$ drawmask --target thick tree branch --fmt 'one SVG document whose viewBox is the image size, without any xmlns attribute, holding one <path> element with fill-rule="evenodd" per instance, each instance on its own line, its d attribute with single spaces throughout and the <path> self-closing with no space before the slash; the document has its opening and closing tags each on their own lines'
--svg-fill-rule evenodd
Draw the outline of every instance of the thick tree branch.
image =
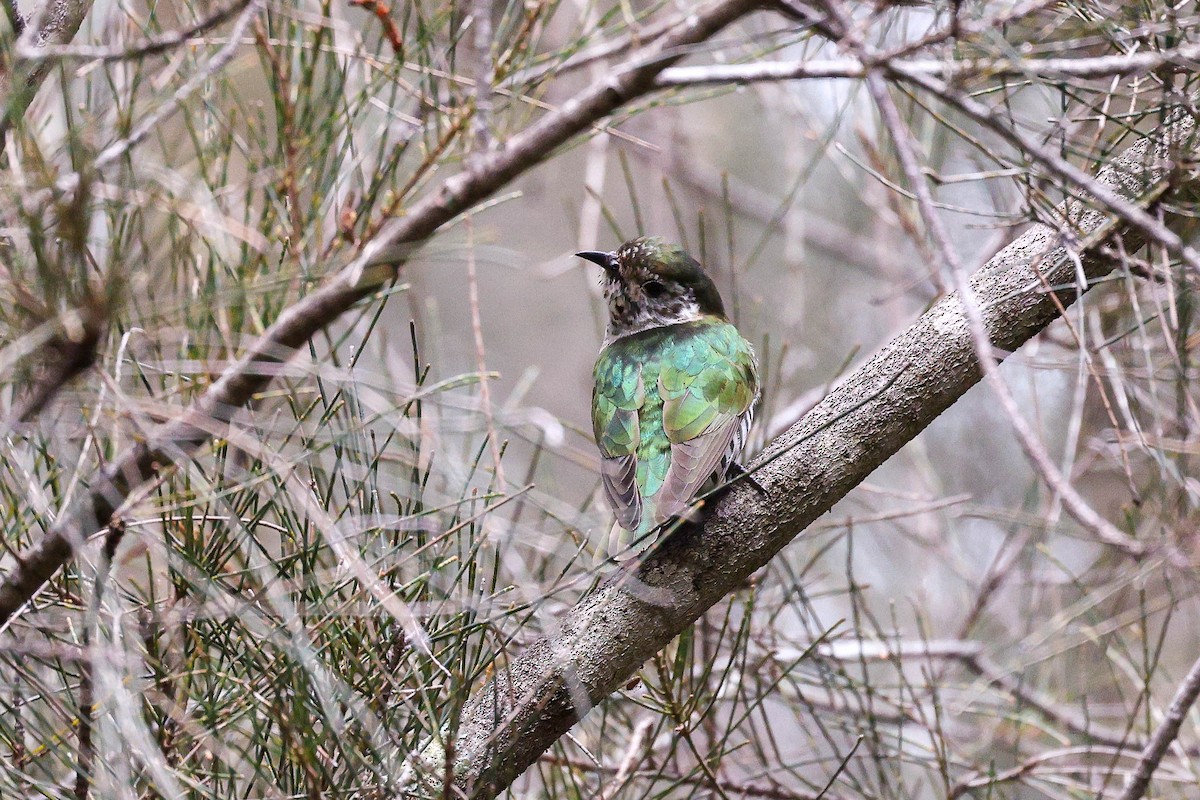
<svg viewBox="0 0 1200 800">
<path fill-rule="evenodd" d="M 21 19 L 17 51 L 44 47 L 70 44 L 92 6 L 91 0 L 53 0 L 48 5 L 32 15 Z M 49 70 L 49 64 L 18 59 L 14 64 L 0 65 L 0 104 L 4 104 L 0 116 L 0 136 L 4 133 L 14 121 L 24 114 Z"/>
<path fill-rule="evenodd" d="M 109 61 L 130 60 L 158 54 L 185 44 L 191 39 L 209 31 L 231 18 L 247 6 L 250 0 L 232 0 L 229 5 L 220 8 L 189 26 L 117 47 L 45 43 L 40 46 L 20 45 L 17 53 L 21 60 L 30 64 L 41 62 L 54 62 L 66 60 L 92 60 Z"/>
<path fill-rule="evenodd" d="M 0 584 L 0 628 L 61 569 L 90 532 L 107 525 L 132 492 L 173 461 L 187 457 L 272 379 L 278 365 L 317 332 L 378 289 L 413 252 L 445 224 L 554 153 L 557 148 L 632 101 L 654 90 L 654 78 L 664 69 L 687 55 L 691 49 L 758 6 L 758 0 L 722 0 L 697 11 L 605 78 L 479 160 L 472 168 L 446 181 L 441 188 L 384 227 L 356 260 L 335 275 L 322 287 L 285 310 L 267 330 L 190 408 L 152 433 L 145 442 L 123 454 L 94 480 L 81 512 L 64 513 L 37 545 L 22 555 Z M 380 261 L 387 261 L 387 269 L 377 268 Z"/>
<path fill-rule="evenodd" d="M 506 659 L 509 664 L 467 702 L 459 726 L 409 760 L 408 788 L 442 796 L 444 775 L 453 774 L 460 790 L 473 797 L 491 797 L 502 791 L 585 713 L 617 689 L 646 660 L 768 561 L 781 549 L 980 380 L 981 370 L 959 297 L 950 294 L 873 357 L 788 431 L 776 439 L 752 465 L 768 496 L 740 483 L 729 488 L 703 526 L 687 526 L 668 538 L 632 573 L 624 570 L 558 620 L 559 632 Z M 994 257 L 969 281 L 991 343 L 998 354 L 1010 353 L 1047 326 L 1076 295 L 1077 263 L 1091 279 L 1110 270 L 1112 262 L 1098 253 L 1102 244 L 1121 234 L 1128 250 L 1144 242 L 1144 233 L 1075 202 L 1062 215 L 1077 225 L 1067 236 L 1047 225 L 1036 225 Z M 1185 114 L 1154 137 L 1145 138 L 1100 172 L 1095 181 L 1132 204 L 1145 203 L 1145 198 L 1196 187 L 1194 176 L 1173 185 L 1176 148 L 1192 139 L 1194 120 Z M 445 741 L 453 739 L 452 770 L 447 773 Z M 1065 287 L 1052 296 L 1043 286 Z"/>
</svg>

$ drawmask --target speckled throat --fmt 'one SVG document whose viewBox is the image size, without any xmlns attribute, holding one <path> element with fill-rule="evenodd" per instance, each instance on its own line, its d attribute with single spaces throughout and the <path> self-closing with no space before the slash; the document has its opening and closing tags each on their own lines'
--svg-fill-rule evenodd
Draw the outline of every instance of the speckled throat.
<svg viewBox="0 0 1200 800">
<path fill-rule="evenodd" d="M 701 312 L 698 304 L 690 292 L 670 296 L 656 300 L 649 299 L 635 287 L 624 287 L 614 281 L 605 286 L 609 317 L 605 338 L 605 345 L 619 338 L 654 328 L 694 321 L 701 317 Z"/>
</svg>

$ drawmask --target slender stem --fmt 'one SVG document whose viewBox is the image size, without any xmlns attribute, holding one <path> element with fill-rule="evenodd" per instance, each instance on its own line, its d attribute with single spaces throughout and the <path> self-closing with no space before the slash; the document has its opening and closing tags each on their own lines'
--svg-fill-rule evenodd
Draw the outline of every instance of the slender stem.
<svg viewBox="0 0 1200 800">
<path fill-rule="evenodd" d="M 935 59 L 891 59 L 883 56 L 799 61 L 760 61 L 749 64 L 730 64 L 675 67 L 664 71 L 655 82 L 661 88 L 778 82 L 802 79 L 862 79 L 883 64 L 889 72 L 909 78 L 928 77 L 953 82 L 967 79 L 1034 78 L 1043 80 L 1094 79 L 1110 77 L 1135 77 L 1163 71 L 1175 74 L 1189 74 L 1195 71 L 1200 55 L 1200 44 L 1187 44 L 1173 49 L 1081 58 L 975 58 L 959 60 Z"/>
<path fill-rule="evenodd" d="M 1196 660 L 1177 691 L 1162 722 L 1154 733 L 1138 761 L 1133 773 L 1119 800 L 1140 800 L 1146 793 L 1152 776 L 1169 748 L 1176 739 L 1188 713 L 1200 694 L 1200 659 Z"/>
</svg>

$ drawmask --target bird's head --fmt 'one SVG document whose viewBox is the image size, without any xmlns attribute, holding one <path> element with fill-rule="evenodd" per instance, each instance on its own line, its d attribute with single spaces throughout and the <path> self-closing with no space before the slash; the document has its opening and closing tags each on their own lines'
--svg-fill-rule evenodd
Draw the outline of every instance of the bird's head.
<svg viewBox="0 0 1200 800">
<path fill-rule="evenodd" d="M 587 251 L 575 254 L 603 267 L 604 292 L 608 307 L 609 321 L 606 339 L 611 340 L 651 328 L 691 321 L 707 315 L 725 318 L 722 301 L 715 285 L 700 265 L 677 244 L 667 243 L 659 237 L 641 237 L 627 242 L 613 252 Z"/>
</svg>

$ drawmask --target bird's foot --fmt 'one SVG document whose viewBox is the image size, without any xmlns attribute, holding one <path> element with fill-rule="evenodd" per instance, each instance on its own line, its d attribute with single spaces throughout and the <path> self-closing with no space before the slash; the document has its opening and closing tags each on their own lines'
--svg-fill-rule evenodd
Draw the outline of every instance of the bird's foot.
<svg viewBox="0 0 1200 800">
<path fill-rule="evenodd" d="M 730 482 L 737 480 L 744 480 L 752 486 L 764 497 L 769 497 L 769 493 L 756 479 L 753 473 L 749 471 L 742 465 L 734 460 L 727 471 L 730 476 Z"/>
</svg>

